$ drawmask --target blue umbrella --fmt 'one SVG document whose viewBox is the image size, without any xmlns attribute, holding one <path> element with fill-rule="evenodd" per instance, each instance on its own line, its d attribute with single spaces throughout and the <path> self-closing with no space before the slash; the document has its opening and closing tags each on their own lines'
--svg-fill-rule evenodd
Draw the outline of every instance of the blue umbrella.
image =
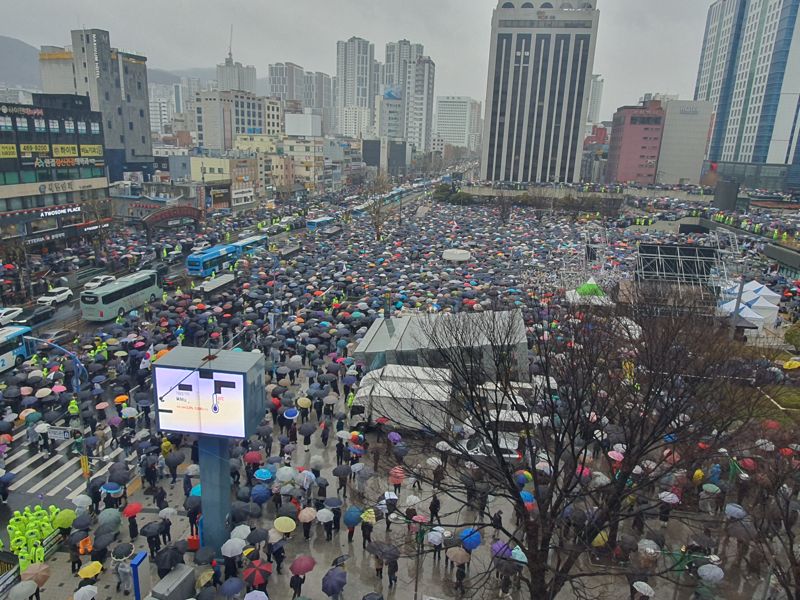
<svg viewBox="0 0 800 600">
<path fill-rule="evenodd" d="M 283 414 L 284 418 L 291 420 L 292 420 L 296 419 L 299 415 L 299 413 L 298 409 L 294 408 L 288 408 Z"/>
<path fill-rule="evenodd" d="M 481 544 L 482 540 L 480 531 L 474 528 L 469 528 L 462 531 L 459 536 L 465 549 L 469 551 L 473 551 Z"/>
<path fill-rule="evenodd" d="M 197 484 L 192 488 L 190 492 L 190 496 L 194 496 L 199 497 L 201 496 L 201 484 Z"/>
<path fill-rule="evenodd" d="M 98 375 L 91 379 L 92 383 L 96 383 L 98 384 L 102 383 L 106 381 L 106 377 L 102 375 Z"/>
<path fill-rule="evenodd" d="M 259 484 L 254 486 L 251 491 L 251 500 L 258 504 L 263 504 L 271 497 L 272 493 L 270 489 L 263 485 Z"/>
<path fill-rule="evenodd" d="M 268 481 L 273 478 L 273 474 L 270 470 L 265 468 L 260 469 L 256 470 L 253 476 L 257 479 L 261 481 Z"/>
<path fill-rule="evenodd" d="M 330 597 L 336 596 L 342 592 L 347 582 L 347 573 L 340 567 L 336 567 L 331 569 L 323 576 L 321 589 L 324 593 Z"/>
<path fill-rule="evenodd" d="M 0 477 L 0 483 L 5 484 L 10 484 L 15 478 L 16 477 L 15 473 L 9 472 L 7 472 L 1 476 Z"/>
<path fill-rule="evenodd" d="M 108 481 L 101 486 L 101 491 L 112 495 L 120 492 L 122 489 L 120 485 L 112 481 Z"/>
<path fill-rule="evenodd" d="M 347 527 L 354 527 L 361 523 L 361 517 L 363 510 L 356 506 L 350 506 L 345 512 L 343 516 L 344 522 Z"/>
<path fill-rule="evenodd" d="M 242 591 L 244 587 L 244 584 L 242 580 L 236 577 L 232 577 L 223 582 L 223 583 L 219 589 L 219 591 L 223 596 L 232 597 L 236 595 Z"/>
</svg>

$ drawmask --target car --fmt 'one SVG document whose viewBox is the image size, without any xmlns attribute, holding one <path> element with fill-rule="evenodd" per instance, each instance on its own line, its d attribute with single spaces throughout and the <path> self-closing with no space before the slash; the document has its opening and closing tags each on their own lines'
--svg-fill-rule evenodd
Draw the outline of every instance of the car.
<svg viewBox="0 0 800 600">
<path fill-rule="evenodd" d="M 51 343 L 62 345 L 73 340 L 75 335 L 73 331 L 62 329 L 57 330 L 52 330 L 39 333 L 38 337 L 41 339 Z"/>
<path fill-rule="evenodd" d="M 191 250 L 192 253 L 196 253 L 201 251 L 212 246 L 211 245 L 208 241 L 200 241 L 193 246 Z"/>
<path fill-rule="evenodd" d="M 6 325 L 14 321 L 23 311 L 23 309 L 19 307 L 8 307 L 0 309 L 0 325 Z"/>
<path fill-rule="evenodd" d="M 470 456 L 472 461 L 486 468 L 491 468 L 501 462 L 507 464 L 515 465 L 521 463 L 522 457 L 516 447 L 516 440 L 515 436 L 510 436 L 500 435 L 498 441 L 499 451 L 502 458 L 498 457 L 491 445 L 491 443 L 480 435 L 476 434 L 450 448 L 450 453 L 465 456 Z"/>
<path fill-rule="evenodd" d="M 91 290 L 95 289 L 112 282 L 116 280 L 116 277 L 109 275 L 98 275 L 89 280 L 84 286 L 84 290 Z"/>
<path fill-rule="evenodd" d="M 56 312 L 56 308 L 52 306 L 38 306 L 24 311 L 12 321 L 13 324 L 31 327 L 34 327 L 52 318 Z"/>
<path fill-rule="evenodd" d="M 36 301 L 37 305 L 53 306 L 62 303 L 71 301 L 74 295 L 70 288 L 66 287 L 54 287 L 40 297 Z"/>
</svg>

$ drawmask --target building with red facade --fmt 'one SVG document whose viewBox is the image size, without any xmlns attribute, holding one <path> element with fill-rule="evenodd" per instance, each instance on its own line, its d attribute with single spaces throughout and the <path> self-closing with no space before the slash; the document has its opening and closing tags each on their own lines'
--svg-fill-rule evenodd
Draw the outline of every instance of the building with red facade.
<svg viewBox="0 0 800 600">
<path fill-rule="evenodd" d="M 658 171 L 658 161 L 664 125 L 665 113 L 660 100 L 645 101 L 640 105 L 619 107 L 613 118 L 613 134 L 611 138 L 606 175 L 606 182 L 626 183 L 651 184 L 656 182 Z"/>
</svg>

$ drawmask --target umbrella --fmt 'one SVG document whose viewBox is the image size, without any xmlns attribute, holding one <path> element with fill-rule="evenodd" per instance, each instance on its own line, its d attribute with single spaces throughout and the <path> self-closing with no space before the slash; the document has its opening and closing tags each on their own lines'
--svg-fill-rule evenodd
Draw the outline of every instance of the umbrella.
<svg viewBox="0 0 800 600">
<path fill-rule="evenodd" d="M 267 530 L 260 528 L 255 528 L 247 535 L 246 541 L 251 544 L 258 544 L 267 541 L 268 537 L 268 533 Z"/>
<path fill-rule="evenodd" d="M 118 527 L 121 522 L 122 518 L 119 511 L 113 508 L 106 508 L 98 514 L 97 520 L 99 524 L 116 524 Z"/>
<path fill-rule="evenodd" d="M 98 592 L 98 588 L 93 585 L 88 585 L 80 588 L 73 593 L 73 600 L 94 600 Z"/>
<path fill-rule="evenodd" d="M 24 580 L 17 584 L 9 591 L 8 600 L 28 600 L 37 590 L 38 586 L 36 582 L 32 580 Z"/>
<path fill-rule="evenodd" d="M 330 509 L 324 508 L 317 511 L 316 519 L 321 523 L 329 522 L 333 520 L 334 516 L 333 512 Z"/>
<path fill-rule="evenodd" d="M 184 462 L 185 458 L 184 454 L 178 450 L 167 455 L 165 461 L 168 467 L 176 467 Z"/>
<path fill-rule="evenodd" d="M 72 523 L 72 527 L 77 530 L 86 530 L 90 528 L 92 521 L 92 517 L 89 513 L 84 513 L 74 519 Z"/>
<path fill-rule="evenodd" d="M 397 560 L 400 556 L 400 552 L 397 546 L 384 542 L 374 541 L 367 544 L 366 551 L 385 561 Z"/>
<path fill-rule="evenodd" d="M 232 538 L 238 538 L 244 540 L 246 540 L 249 535 L 251 531 L 250 527 L 246 525 L 242 524 L 237 526 L 231 531 L 230 536 Z"/>
<path fill-rule="evenodd" d="M 259 587 L 263 585 L 267 582 L 272 571 L 272 565 L 273 564 L 261 561 L 253 561 L 248 568 L 244 569 L 242 579 L 248 584 L 253 587 Z"/>
<path fill-rule="evenodd" d="M 637 581 L 632 584 L 633 588 L 639 593 L 649 598 L 655 596 L 655 591 L 650 585 L 643 581 Z"/>
<path fill-rule="evenodd" d="M 270 481 L 273 477 L 273 473 L 269 469 L 263 468 L 255 471 L 254 476 L 257 479 L 261 481 Z"/>
<path fill-rule="evenodd" d="M 52 522 L 52 526 L 58 529 L 71 527 L 77 517 L 75 511 L 71 509 L 62 509 L 55 517 Z"/>
<path fill-rule="evenodd" d="M 324 503 L 325 507 L 332 509 L 339 508 L 343 505 L 343 501 L 341 499 L 334 497 L 325 498 Z"/>
<path fill-rule="evenodd" d="M 187 467 L 185 474 L 189 476 L 190 477 L 194 477 L 199 476 L 200 472 L 200 470 L 199 465 L 193 464 L 192 464 Z"/>
<path fill-rule="evenodd" d="M 659 500 L 667 504 L 677 504 L 681 501 L 678 496 L 671 492 L 665 491 L 658 494 Z"/>
<path fill-rule="evenodd" d="M 171 507 L 167 507 L 161 510 L 160 510 L 158 514 L 160 518 L 167 519 L 172 519 L 178 515 L 177 509 Z"/>
<path fill-rule="evenodd" d="M 246 545 L 245 540 L 237 538 L 231 538 L 224 543 L 221 548 L 221 552 L 223 556 L 232 558 L 241 555 Z"/>
<path fill-rule="evenodd" d="M 478 547 L 481 544 L 482 540 L 481 534 L 479 530 L 474 528 L 467 528 L 459 534 L 463 547 L 468 551 L 472 551 Z"/>
<path fill-rule="evenodd" d="M 263 462 L 263 458 L 260 452 L 256 451 L 249 451 L 244 455 L 243 459 L 245 463 L 254 465 L 259 464 Z"/>
<path fill-rule="evenodd" d="M 347 582 L 347 573 L 340 567 L 334 567 L 325 574 L 322 580 L 322 591 L 331 598 L 340 594 L 344 588 Z"/>
<path fill-rule="evenodd" d="M 161 522 L 154 522 L 156 521 L 145 524 L 140 530 L 140 533 L 145 537 L 152 537 L 160 535 L 162 526 Z"/>
<path fill-rule="evenodd" d="M 507 558 L 511 556 L 512 549 L 509 547 L 508 543 L 498 540 L 492 544 L 491 549 L 492 555 L 496 557 L 503 558 Z"/>
<path fill-rule="evenodd" d="M 299 522 L 304 523 L 310 523 L 316 518 L 317 512 L 314 508 L 310 507 L 306 507 L 300 511 L 297 518 Z"/>
<path fill-rule="evenodd" d="M 78 572 L 79 577 L 83 579 L 87 579 L 95 577 L 103 570 L 103 565 L 98 561 L 92 561 L 82 567 Z"/>
<path fill-rule="evenodd" d="M 361 519 L 362 509 L 356 506 L 350 506 L 345 512 L 343 516 L 344 523 L 348 527 L 354 527 L 360 523 Z"/>
<path fill-rule="evenodd" d="M 252 590 L 245 595 L 243 600 L 269 600 L 269 597 L 263 592 L 259 590 Z"/>
<path fill-rule="evenodd" d="M 741 505 L 733 503 L 728 503 L 725 507 L 725 512 L 726 516 L 732 519 L 742 519 L 747 516 L 747 512 L 745 510 Z"/>
<path fill-rule="evenodd" d="M 129 518 L 135 516 L 140 513 L 143 509 L 142 504 L 137 502 L 133 502 L 126 505 L 123 511 L 123 516 Z"/>
<path fill-rule="evenodd" d="M 93 543 L 93 548 L 99 550 L 103 550 L 108 548 L 115 540 L 117 533 L 107 533 L 102 535 L 96 536 L 96 537 Z"/>
<path fill-rule="evenodd" d="M 84 494 L 80 494 L 73 500 L 73 504 L 78 508 L 88 508 L 93 503 L 90 497 Z"/>
<path fill-rule="evenodd" d="M 362 597 L 362 600 L 384 600 L 384 596 L 380 593 L 376 592 L 370 592 Z"/>
<path fill-rule="evenodd" d="M 133 555 L 134 549 L 133 544 L 126 542 L 116 545 L 112 551 L 112 557 L 116 560 L 124 560 L 129 558 Z"/>
<path fill-rule="evenodd" d="M 23 572 L 21 577 L 23 581 L 34 581 L 38 587 L 43 587 L 50 577 L 50 569 L 49 565 L 42 563 L 33 563 Z"/>
<path fill-rule="evenodd" d="M 334 476 L 339 477 L 345 477 L 350 475 L 352 471 L 350 465 L 344 464 L 338 466 L 334 468 L 332 472 Z"/>
<path fill-rule="evenodd" d="M 292 519 L 286 516 L 282 516 L 274 520 L 273 526 L 274 528 L 281 533 L 290 533 L 296 529 L 296 522 Z"/>
<path fill-rule="evenodd" d="M 224 581 L 222 585 L 220 586 L 219 591 L 220 594 L 227 597 L 232 597 L 236 595 L 241 592 L 244 588 L 244 582 L 240 579 L 236 577 L 232 577 Z"/>
<path fill-rule="evenodd" d="M 464 548 L 458 547 L 452 547 L 447 550 L 447 558 L 451 561 L 456 565 L 465 564 L 470 561 L 470 555 Z"/>
<path fill-rule="evenodd" d="M 712 564 L 706 564 L 699 567 L 697 573 L 700 578 L 711 583 L 719 583 L 724 577 L 724 571 L 719 566 Z"/>
<path fill-rule="evenodd" d="M 304 575 L 311 571 L 315 567 L 316 563 L 315 559 L 313 557 L 306 555 L 300 555 L 292 562 L 289 568 L 291 573 L 300 576 Z"/>
<path fill-rule="evenodd" d="M 206 546 L 204 546 L 195 552 L 194 559 L 195 564 L 202 565 L 206 564 L 210 564 L 215 557 L 215 552 L 213 548 Z"/>
</svg>

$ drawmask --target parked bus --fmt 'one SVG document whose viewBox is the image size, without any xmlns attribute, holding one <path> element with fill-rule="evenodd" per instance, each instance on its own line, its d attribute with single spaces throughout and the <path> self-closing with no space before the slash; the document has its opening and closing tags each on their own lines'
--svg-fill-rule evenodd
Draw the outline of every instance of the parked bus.
<svg viewBox="0 0 800 600">
<path fill-rule="evenodd" d="M 155 270 L 144 270 L 133 274 L 122 277 L 113 282 L 94 290 L 83 292 L 80 298 L 80 306 L 83 320 L 91 321 L 107 321 L 126 314 L 149 301 L 153 301 L 161 297 L 163 292 L 161 276 Z"/>
<path fill-rule="evenodd" d="M 207 298 L 215 294 L 219 293 L 227 287 L 234 283 L 236 278 L 232 273 L 225 273 L 202 283 L 194 289 L 194 294 L 203 298 Z"/>
<path fill-rule="evenodd" d="M 335 220 L 333 217 L 327 216 L 329 217 L 323 217 L 306 221 L 306 227 L 309 232 L 314 232 L 318 230 L 333 224 Z"/>
<path fill-rule="evenodd" d="M 34 341 L 24 339 L 24 336 L 30 336 L 32 331 L 30 327 L 20 326 L 9 326 L 0 328 L 0 372 L 19 366 L 26 360 L 32 356 L 35 351 L 36 345 Z"/>
<path fill-rule="evenodd" d="M 353 216 L 358 217 L 364 216 L 368 214 L 370 208 L 374 200 L 368 200 L 368 201 L 358 205 L 353 208 L 352 211 Z"/>
<path fill-rule="evenodd" d="M 237 258 L 248 255 L 254 254 L 257 250 L 266 248 L 268 241 L 268 235 L 256 235 L 245 238 L 231 244 L 236 248 L 236 252 Z"/>
<path fill-rule="evenodd" d="M 238 258 L 238 250 L 236 246 L 232 244 L 214 246 L 188 256 L 186 262 L 187 271 L 190 276 L 204 278 L 228 268 L 230 264 Z"/>
</svg>

